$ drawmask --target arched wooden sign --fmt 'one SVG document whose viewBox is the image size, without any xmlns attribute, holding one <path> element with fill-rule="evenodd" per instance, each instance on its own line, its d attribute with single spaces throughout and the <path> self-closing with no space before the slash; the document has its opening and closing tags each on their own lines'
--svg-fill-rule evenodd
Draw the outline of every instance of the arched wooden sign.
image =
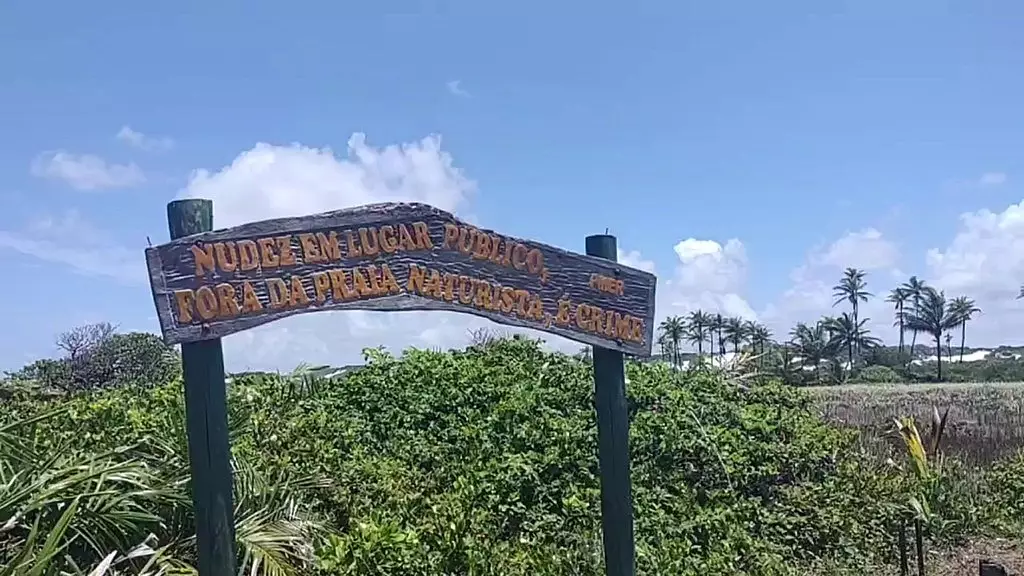
<svg viewBox="0 0 1024 576">
<path fill-rule="evenodd" d="M 421 203 L 378 204 L 309 216 L 270 220 L 186 236 L 145 251 L 150 279 L 162 332 L 167 343 L 184 343 L 218 338 L 292 315 L 325 310 L 443 310 L 471 313 L 500 323 L 537 329 L 585 343 L 634 355 L 650 356 L 654 326 L 655 276 L 602 258 L 588 256 L 474 227 L 441 210 Z"/>
<path fill-rule="evenodd" d="M 182 363 L 199 570 L 200 576 L 234 574 L 236 561 L 232 484 L 224 367 L 221 337 L 292 315 L 323 310 L 446 310 L 470 313 L 505 324 L 535 328 L 592 345 L 601 479 L 602 520 L 606 573 L 612 576 L 634 575 L 634 543 L 623 353 L 648 356 L 652 346 L 656 277 L 616 263 L 616 238 L 607 234 L 586 237 L 587 256 L 473 227 L 445 212 L 423 204 L 379 204 L 304 217 L 267 220 L 213 232 L 213 205 L 208 199 L 175 200 L 167 206 L 171 242 L 145 250 L 152 290 L 165 341 L 182 344 Z"/>
</svg>

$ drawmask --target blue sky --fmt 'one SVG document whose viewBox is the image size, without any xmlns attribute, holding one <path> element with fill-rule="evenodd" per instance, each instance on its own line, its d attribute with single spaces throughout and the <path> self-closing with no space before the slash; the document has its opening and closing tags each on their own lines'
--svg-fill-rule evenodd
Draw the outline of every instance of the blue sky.
<svg viewBox="0 0 1024 576">
<path fill-rule="evenodd" d="M 1024 4 L 1009 2 L 585 2 L 440 2 L 344 3 L 118 2 L 7 2 L 0 6 L 0 66 L 6 78 L 0 96 L 0 195 L 0 262 L 11 275 L 0 309 L 10 327 L 0 335 L 0 369 L 53 352 L 53 334 L 82 321 L 111 320 L 127 328 L 157 330 L 147 287 L 125 280 L 148 235 L 156 243 L 166 240 L 165 203 L 189 191 L 195 169 L 218 173 L 259 143 L 331 148 L 342 159 L 352 133 L 365 133 L 368 146 L 402 145 L 436 134 L 453 164 L 476 184 L 459 210 L 500 231 L 580 250 L 584 236 L 610 228 L 624 249 L 654 263 L 663 293 L 662 314 L 699 307 L 745 310 L 782 326 L 811 312 L 793 304 L 830 281 L 839 249 L 878 264 L 870 271 L 882 293 L 901 275 L 920 274 L 954 291 L 976 294 L 984 309 L 1005 306 L 1008 288 L 1024 280 L 1024 264 L 995 249 L 1024 237 L 1011 210 L 1021 199 L 1024 81 Z M 715 241 L 721 252 L 683 260 L 673 246 L 688 239 Z M 1013 339 L 998 315 L 987 314 L 980 338 Z M 349 355 L 359 347 L 342 341 L 310 352 L 318 359 Z M 996 219 L 965 221 L 959 215 L 985 209 Z M 296 169 L 288 186 L 301 190 L 308 171 Z M 315 331 L 348 319 L 316 320 Z M 282 335 L 269 329 L 254 336 L 269 341 Z M 103 164 L 82 164 L 86 153 Z M 449 334 L 464 332 L 454 319 Z"/>
</svg>

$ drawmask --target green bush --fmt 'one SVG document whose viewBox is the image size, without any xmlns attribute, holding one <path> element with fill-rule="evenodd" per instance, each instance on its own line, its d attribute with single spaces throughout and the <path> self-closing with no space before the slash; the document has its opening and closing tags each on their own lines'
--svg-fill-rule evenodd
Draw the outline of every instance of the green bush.
<svg viewBox="0 0 1024 576">
<path fill-rule="evenodd" d="M 886 366 L 875 365 L 866 367 L 860 370 L 856 380 L 867 383 L 892 383 L 904 381 L 903 377 L 893 369 Z"/>
<path fill-rule="evenodd" d="M 281 526 L 292 526 L 289 574 L 464 574 L 493 575 L 603 574 L 597 441 L 591 366 L 572 357 L 543 351 L 535 342 L 513 337 L 454 352 L 408 351 L 401 359 L 372 349 L 365 367 L 342 378 L 297 384 L 287 377 L 249 375 L 236 378 L 228 389 L 233 450 L 247 477 L 273 480 L 244 482 L 245 510 L 276 509 Z M 891 558 L 895 520 L 906 513 L 908 482 L 906 474 L 874 465 L 857 450 L 855 435 L 826 426 L 815 413 L 805 392 L 769 382 L 742 387 L 709 370 L 687 373 L 659 364 L 627 365 L 638 574 L 726 574 L 776 576 L 803 574 L 810 564 L 849 567 Z M 162 456 L 145 460 L 180 490 L 180 475 L 186 469 L 183 401 L 180 380 L 150 388 L 128 387 L 77 394 L 59 402 L 65 409 L 25 434 L 43 453 L 116 454 L 119 447 L 135 445 Z M 955 472 L 937 479 L 935 502 L 943 539 L 981 529 L 993 515 L 979 498 L 965 496 Z M 187 510 L 149 507 L 148 512 L 164 515 L 164 524 L 146 524 L 162 538 L 181 537 Z M 0 423 L 24 418 L 49 404 L 21 399 L 0 405 Z M 1012 474 L 994 475 L 989 500 L 1014 507 Z M 174 548 L 179 557 L 191 561 L 187 543 Z M 312 546 L 316 564 L 301 551 Z M 297 521 L 285 513 L 302 509 Z M 265 505 L 268 492 L 279 497 Z"/>
</svg>

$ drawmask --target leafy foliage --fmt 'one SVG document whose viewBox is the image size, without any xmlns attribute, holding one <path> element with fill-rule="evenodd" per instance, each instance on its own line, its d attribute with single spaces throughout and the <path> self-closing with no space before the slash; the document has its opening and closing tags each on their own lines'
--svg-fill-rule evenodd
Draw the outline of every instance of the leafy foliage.
<svg viewBox="0 0 1024 576">
<path fill-rule="evenodd" d="M 79 327 L 58 336 L 58 346 L 66 352 L 66 356 L 55 360 L 48 359 L 38 360 L 9 376 L 14 382 L 31 383 L 37 388 L 68 392 L 90 390 L 110 387 L 147 385 L 166 382 L 180 374 L 180 359 L 174 348 L 166 345 L 158 335 L 140 332 L 118 333 L 107 323 Z"/>
<path fill-rule="evenodd" d="M 545 352 L 533 340 L 487 339 L 460 352 L 407 351 L 401 359 L 375 349 L 367 351 L 367 365 L 340 378 L 318 378 L 314 367 L 286 375 L 251 374 L 234 378 L 228 393 L 235 466 L 238 558 L 253 574 L 513 574 L 603 574 L 596 430 L 591 365 L 574 357 Z M 802 574 L 807 566 L 824 564 L 852 569 L 865 562 L 884 562 L 892 552 L 891 526 L 906 510 L 907 495 L 921 480 L 900 470 L 878 467 L 858 451 L 855 434 L 827 426 L 815 413 L 808 394 L 761 378 L 738 384 L 726 372 L 707 367 L 687 373 L 663 364 L 630 363 L 627 368 L 638 565 L 639 574 Z M 3 437 L 1 512 L 15 526 L 0 537 L 0 565 L 16 570 L 47 561 L 46 575 L 61 570 L 77 574 L 108 561 L 108 571 L 168 573 L 191 569 L 194 557 L 181 384 L 176 381 L 153 387 L 132 386 L 78 393 L 58 400 L 18 397 L 0 407 Z M 995 515 L 942 469 L 935 472 L 933 536 L 947 538 L 978 529 Z M 1017 488 L 1007 472 L 1000 473 L 1003 490 Z M 1016 502 L 1004 494 L 991 502 Z"/>
</svg>

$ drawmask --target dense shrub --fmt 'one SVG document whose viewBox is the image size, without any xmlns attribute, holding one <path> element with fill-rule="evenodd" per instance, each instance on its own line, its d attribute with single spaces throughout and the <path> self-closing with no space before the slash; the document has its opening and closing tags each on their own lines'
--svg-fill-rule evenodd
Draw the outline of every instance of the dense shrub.
<svg viewBox="0 0 1024 576">
<path fill-rule="evenodd" d="M 893 383 L 906 380 L 895 370 L 887 366 L 876 365 L 863 368 L 859 373 L 856 380 L 867 383 Z"/>
<path fill-rule="evenodd" d="M 367 366 L 344 377 L 296 387 L 276 376 L 252 375 L 236 378 L 228 390 L 234 452 L 263 478 L 320 478 L 289 489 L 326 525 L 316 538 L 316 570 L 323 574 L 472 574 L 487 575 L 602 574 L 598 462 L 592 375 L 589 364 L 565 355 L 544 352 L 534 342 L 508 338 L 453 352 L 409 351 L 401 358 L 370 350 Z M 684 373 L 659 364 L 628 364 L 632 475 L 639 574 L 799 574 L 811 563 L 850 565 L 887 557 L 892 551 L 891 525 L 906 508 L 906 477 L 890 468 L 877 468 L 857 452 L 854 434 L 827 427 L 814 413 L 804 392 L 770 383 L 741 388 L 709 370 Z M 42 445 L 90 454 L 129 444 L 157 444 L 175 452 L 159 465 L 181 470 L 184 462 L 184 412 L 180 381 L 148 390 L 132 387 L 76 395 L 62 403 L 67 411 L 35 426 L 34 438 Z M 962 508 L 941 505 L 957 491 L 937 488 L 938 515 L 949 509 L 950 531 L 974 530 Z M 14 402 L 0 406 L 6 420 L 39 410 L 35 404 Z"/>
<path fill-rule="evenodd" d="M 84 391 L 123 386 L 148 386 L 169 381 L 180 374 L 180 358 L 174 348 L 165 344 L 159 336 L 150 333 L 134 332 L 124 333 L 102 332 L 93 340 L 81 338 L 73 340 L 73 345 L 65 343 L 71 350 L 66 356 L 58 359 L 45 359 L 36 361 L 9 375 L 11 381 L 32 382 L 44 389 L 55 389 L 67 392 Z"/>
</svg>

